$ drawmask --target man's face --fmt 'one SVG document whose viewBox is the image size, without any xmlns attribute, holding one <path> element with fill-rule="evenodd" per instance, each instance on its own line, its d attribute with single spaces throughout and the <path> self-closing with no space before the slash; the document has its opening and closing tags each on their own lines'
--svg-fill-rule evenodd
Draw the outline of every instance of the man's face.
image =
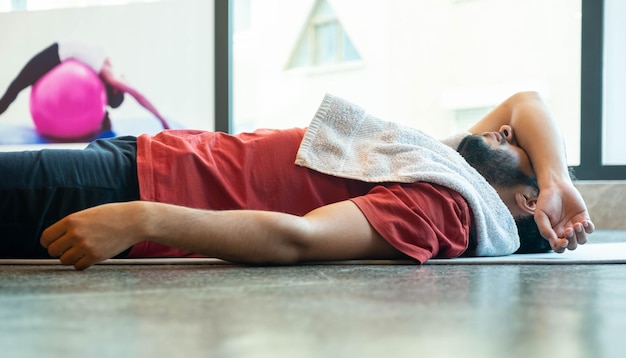
<svg viewBox="0 0 626 358">
<path fill-rule="evenodd" d="M 524 150 L 516 145 L 507 141 L 505 133 L 497 132 L 487 132 L 480 135 L 471 135 L 465 138 L 459 145 L 458 152 L 465 158 L 467 162 L 486 178 L 489 183 L 493 186 L 510 187 L 521 184 L 528 184 L 529 177 L 534 177 L 534 172 L 528 156 Z"/>
</svg>

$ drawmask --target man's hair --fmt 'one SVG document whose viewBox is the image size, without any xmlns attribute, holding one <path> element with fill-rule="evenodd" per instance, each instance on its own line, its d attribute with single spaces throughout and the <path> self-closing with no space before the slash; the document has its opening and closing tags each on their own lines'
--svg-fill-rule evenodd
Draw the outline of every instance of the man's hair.
<svg viewBox="0 0 626 358">
<path fill-rule="evenodd" d="M 105 85 L 107 97 L 107 101 L 108 105 L 112 108 L 117 108 L 123 103 L 124 99 L 124 93 L 105 82 Z"/>
<path fill-rule="evenodd" d="M 516 218 L 515 220 L 520 240 L 520 247 L 513 253 L 519 254 L 536 253 L 551 252 L 551 247 L 549 243 L 540 233 L 537 225 L 532 215 Z"/>
</svg>

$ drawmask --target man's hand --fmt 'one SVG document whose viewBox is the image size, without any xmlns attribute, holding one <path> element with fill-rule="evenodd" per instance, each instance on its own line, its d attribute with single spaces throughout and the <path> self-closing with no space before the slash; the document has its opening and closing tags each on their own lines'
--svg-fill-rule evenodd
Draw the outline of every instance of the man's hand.
<svg viewBox="0 0 626 358">
<path fill-rule="evenodd" d="M 69 215 L 46 229 L 42 234 L 40 241 L 43 247 L 47 248 L 49 254 L 53 257 L 58 257 L 63 265 L 72 265 L 78 270 L 83 270 L 103 260 L 113 257 L 141 240 L 138 229 L 142 220 L 140 212 L 132 202 L 124 203 L 107 204 L 91 208 Z"/>
<path fill-rule="evenodd" d="M 586 206 L 580 194 L 571 182 L 554 183 L 549 187 L 541 189 L 535 213 L 535 220 L 542 236 L 549 241 L 552 248 L 555 252 L 562 253 L 565 249 L 574 250 L 579 244 L 583 244 L 587 242 L 587 235 L 594 231 L 594 225 L 590 219 Z"/>
</svg>

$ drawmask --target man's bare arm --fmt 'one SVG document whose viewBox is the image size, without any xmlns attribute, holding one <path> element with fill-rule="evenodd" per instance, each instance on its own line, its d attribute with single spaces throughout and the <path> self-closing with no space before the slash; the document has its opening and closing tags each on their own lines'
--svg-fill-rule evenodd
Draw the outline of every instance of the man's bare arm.
<svg viewBox="0 0 626 358">
<path fill-rule="evenodd" d="M 570 179 L 565 153 L 564 140 L 556 123 L 545 103 L 537 92 L 522 92 L 511 96 L 470 129 L 471 133 L 477 134 L 490 131 L 498 131 L 502 125 L 509 125 L 514 129 L 517 145 L 526 151 L 530 159 L 540 187 L 540 194 L 535 215 L 535 219 L 542 235 L 549 240 L 553 249 L 561 253 L 566 247 L 573 250 L 577 245 L 587 242 L 586 234 L 594 232 L 594 226 L 590 219 L 585 203 Z"/>
<path fill-rule="evenodd" d="M 253 264 L 292 264 L 296 262 L 359 259 L 389 259 L 405 257 L 376 233 L 355 204 L 348 200 L 319 208 L 302 217 L 273 212 L 244 210 L 224 211 L 207 211 L 165 204 L 146 202 L 136 202 L 108 204 L 85 210 L 68 216 L 44 231 L 41 242 L 52 256 L 59 257 L 63 264 L 72 265 L 81 270 L 101 261 L 114 256 L 136 243 L 147 240 L 193 252 L 234 262 Z"/>
</svg>

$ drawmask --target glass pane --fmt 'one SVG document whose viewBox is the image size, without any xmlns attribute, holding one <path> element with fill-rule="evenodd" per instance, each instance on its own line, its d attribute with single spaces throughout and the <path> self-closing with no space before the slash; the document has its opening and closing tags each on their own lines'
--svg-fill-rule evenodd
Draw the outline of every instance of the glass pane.
<svg viewBox="0 0 626 358">
<path fill-rule="evenodd" d="M 249 29 L 250 25 L 250 18 L 251 0 L 239 0 L 234 3 L 234 9 L 233 28 L 235 32 L 245 31 Z"/>
<path fill-rule="evenodd" d="M 11 0 L 7 11 L 12 11 L 27 10 L 27 0 Z"/>
<path fill-rule="evenodd" d="M 342 32 L 342 48 L 343 46 L 342 59 L 344 61 L 352 61 L 359 60 L 360 58 L 358 52 L 352 43 L 352 42 L 348 36 L 345 32 Z"/>
<path fill-rule="evenodd" d="M 214 123 L 213 16 L 214 6 L 213 1 L 197 0 L 178 0 L 172 1 L 135 2 L 131 5 L 74 7 L 45 11 L 0 12 L 0 42 L 2 66 L 0 70 L 0 97 L 31 58 L 55 41 L 60 41 L 63 46 L 75 41 L 101 49 L 110 60 L 115 74 L 123 78 L 152 104 L 173 128 L 213 129 Z M 103 114 L 90 115 L 88 119 L 74 118 L 84 124 L 88 135 L 71 133 L 59 110 L 51 111 L 58 115 L 59 120 L 49 118 L 44 121 L 51 127 L 68 129 L 54 138 L 41 122 L 36 122 L 30 112 L 32 87 L 25 87 L 0 117 L 0 150 L 33 149 L 53 143 L 65 146 L 69 142 L 100 137 L 153 133 L 164 129 L 157 117 L 128 94 L 118 108 L 106 107 L 112 129 L 108 130 Z M 50 91 L 58 95 L 55 99 L 68 99 L 74 93 L 86 93 L 66 77 L 61 83 L 63 91 Z M 88 98 L 93 104 L 102 92 Z"/>
<path fill-rule="evenodd" d="M 624 101 L 624 94 L 626 90 L 626 41 L 624 37 L 626 30 L 626 2 L 621 0 L 605 0 L 604 19 L 604 87 L 603 94 L 604 98 L 603 115 L 603 165 L 626 165 L 626 142 L 623 137 L 626 132 L 626 101 Z"/>
<path fill-rule="evenodd" d="M 508 0 L 438 1 L 389 0 L 385 1 L 335 1 L 326 9 L 348 36 L 361 60 L 293 69 L 287 66 L 310 22 L 317 5 L 317 1 L 257 0 L 264 5 L 251 8 L 252 25 L 248 39 L 235 37 L 233 45 L 234 67 L 233 107 L 235 132 L 263 127 L 280 128 L 308 125 L 324 94 L 331 93 L 355 102 L 374 115 L 418 128 L 441 138 L 461 129 L 456 120 L 456 112 L 493 107 L 513 93 L 522 90 L 538 90 L 545 97 L 567 140 L 567 155 L 571 165 L 578 165 L 580 141 L 580 77 L 581 1 Z M 323 37 L 333 43 L 333 36 Z"/>
<path fill-rule="evenodd" d="M 327 64 L 336 62 L 337 58 L 337 28 L 334 22 L 320 24 L 315 26 L 315 34 L 314 32 L 315 40 L 315 64 Z"/>
</svg>

